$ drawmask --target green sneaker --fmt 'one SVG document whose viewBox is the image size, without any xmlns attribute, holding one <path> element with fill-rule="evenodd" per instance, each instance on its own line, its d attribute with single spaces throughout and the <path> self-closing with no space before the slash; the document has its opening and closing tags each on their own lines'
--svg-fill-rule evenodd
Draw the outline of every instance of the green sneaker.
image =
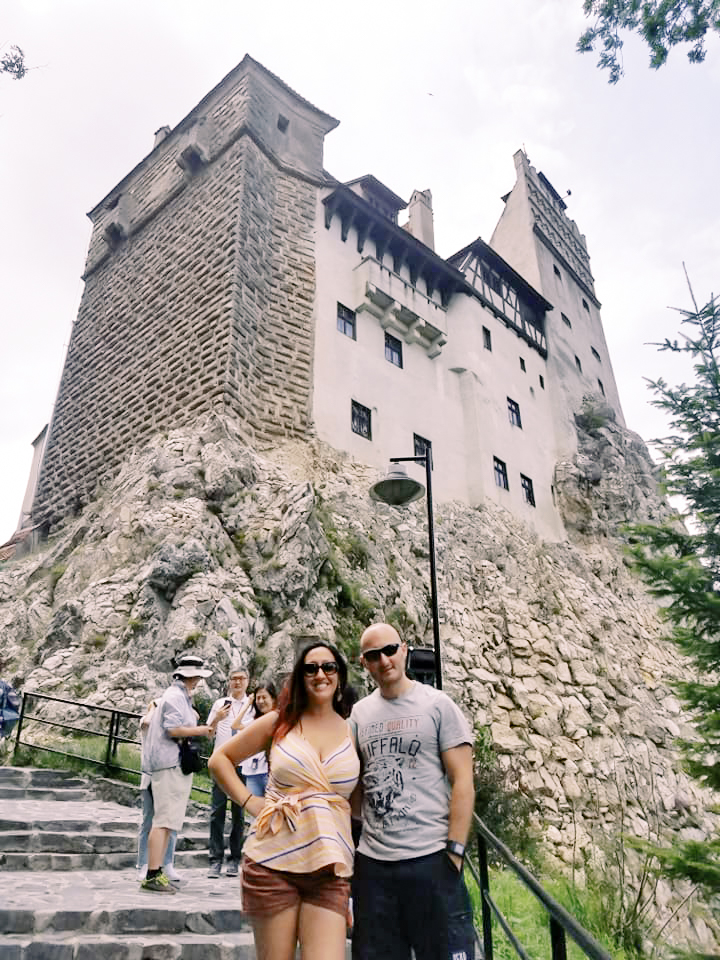
<svg viewBox="0 0 720 960">
<path fill-rule="evenodd" d="M 177 892 L 175 887 L 171 885 L 166 875 L 162 872 L 151 878 L 145 878 L 139 886 L 142 891 L 159 893 L 174 894 Z"/>
</svg>

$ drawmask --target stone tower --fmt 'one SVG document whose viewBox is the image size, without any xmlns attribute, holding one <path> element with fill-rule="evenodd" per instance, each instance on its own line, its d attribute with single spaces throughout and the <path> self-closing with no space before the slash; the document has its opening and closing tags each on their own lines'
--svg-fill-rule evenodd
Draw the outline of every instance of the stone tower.
<svg viewBox="0 0 720 960">
<path fill-rule="evenodd" d="M 279 436 L 304 436 L 310 411 L 315 281 L 314 233 L 317 187 L 328 180 L 323 170 L 323 138 L 338 122 L 308 103 L 248 55 L 173 129 L 158 130 L 154 148 L 89 214 L 93 226 L 84 276 L 85 286 L 58 393 L 33 508 L 33 522 L 47 524 L 88 501 L 98 481 L 113 474 L 135 445 L 214 408 L 238 418 L 248 444 Z"/>
<path fill-rule="evenodd" d="M 600 303 L 596 296 L 585 237 L 566 213 L 566 203 L 544 174 L 532 167 L 525 152 L 519 149 L 514 156 L 517 179 L 512 191 L 504 197 L 505 207 L 491 239 L 491 246 L 533 285 L 555 307 L 545 316 L 548 353 L 548 387 L 552 395 L 557 457 L 561 458 L 573 454 L 577 444 L 572 414 L 580 409 L 584 398 L 588 397 L 611 406 L 619 423 L 624 426 L 624 419 L 600 316 Z"/>
</svg>

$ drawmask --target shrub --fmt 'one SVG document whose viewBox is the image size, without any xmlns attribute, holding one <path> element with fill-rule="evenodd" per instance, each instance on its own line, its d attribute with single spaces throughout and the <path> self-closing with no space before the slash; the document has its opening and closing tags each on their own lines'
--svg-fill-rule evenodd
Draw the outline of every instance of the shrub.
<svg viewBox="0 0 720 960">
<path fill-rule="evenodd" d="M 475 812 L 493 834 L 512 850 L 513 855 L 533 868 L 538 869 L 541 863 L 537 839 L 532 828 L 532 815 L 536 808 L 535 802 L 511 784 L 517 783 L 520 777 L 513 769 L 504 770 L 500 766 L 490 731 L 486 726 L 476 732 L 473 755 L 476 791 Z M 492 851 L 488 850 L 489 855 L 492 860 Z"/>
</svg>

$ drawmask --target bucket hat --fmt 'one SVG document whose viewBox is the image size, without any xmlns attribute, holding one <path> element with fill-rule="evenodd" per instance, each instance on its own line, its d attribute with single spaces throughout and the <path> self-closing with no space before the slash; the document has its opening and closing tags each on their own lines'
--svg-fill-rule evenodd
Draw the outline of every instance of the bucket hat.
<svg viewBox="0 0 720 960">
<path fill-rule="evenodd" d="M 203 659 L 197 656 L 190 654 L 186 654 L 179 657 L 173 675 L 185 678 L 193 678 L 198 677 L 203 678 L 207 678 L 212 675 L 212 671 L 205 669 Z"/>
</svg>

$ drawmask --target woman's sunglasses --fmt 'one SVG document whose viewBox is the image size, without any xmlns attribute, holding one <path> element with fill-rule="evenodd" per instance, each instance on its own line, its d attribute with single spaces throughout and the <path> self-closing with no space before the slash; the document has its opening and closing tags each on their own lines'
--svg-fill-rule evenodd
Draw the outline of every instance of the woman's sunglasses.
<svg viewBox="0 0 720 960">
<path fill-rule="evenodd" d="M 326 676 L 329 676 L 338 673 L 338 665 L 336 661 L 328 661 L 321 663 L 311 662 L 303 664 L 303 673 L 307 676 L 315 676 L 321 669 Z"/>
<path fill-rule="evenodd" d="M 362 656 L 367 662 L 372 663 L 379 662 L 380 656 L 384 654 L 385 656 L 389 658 L 395 655 L 399 648 L 400 644 L 396 643 L 392 644 L 389 644 L 381 648 L 368 650 L 363 653 Z"/>
</svg>

